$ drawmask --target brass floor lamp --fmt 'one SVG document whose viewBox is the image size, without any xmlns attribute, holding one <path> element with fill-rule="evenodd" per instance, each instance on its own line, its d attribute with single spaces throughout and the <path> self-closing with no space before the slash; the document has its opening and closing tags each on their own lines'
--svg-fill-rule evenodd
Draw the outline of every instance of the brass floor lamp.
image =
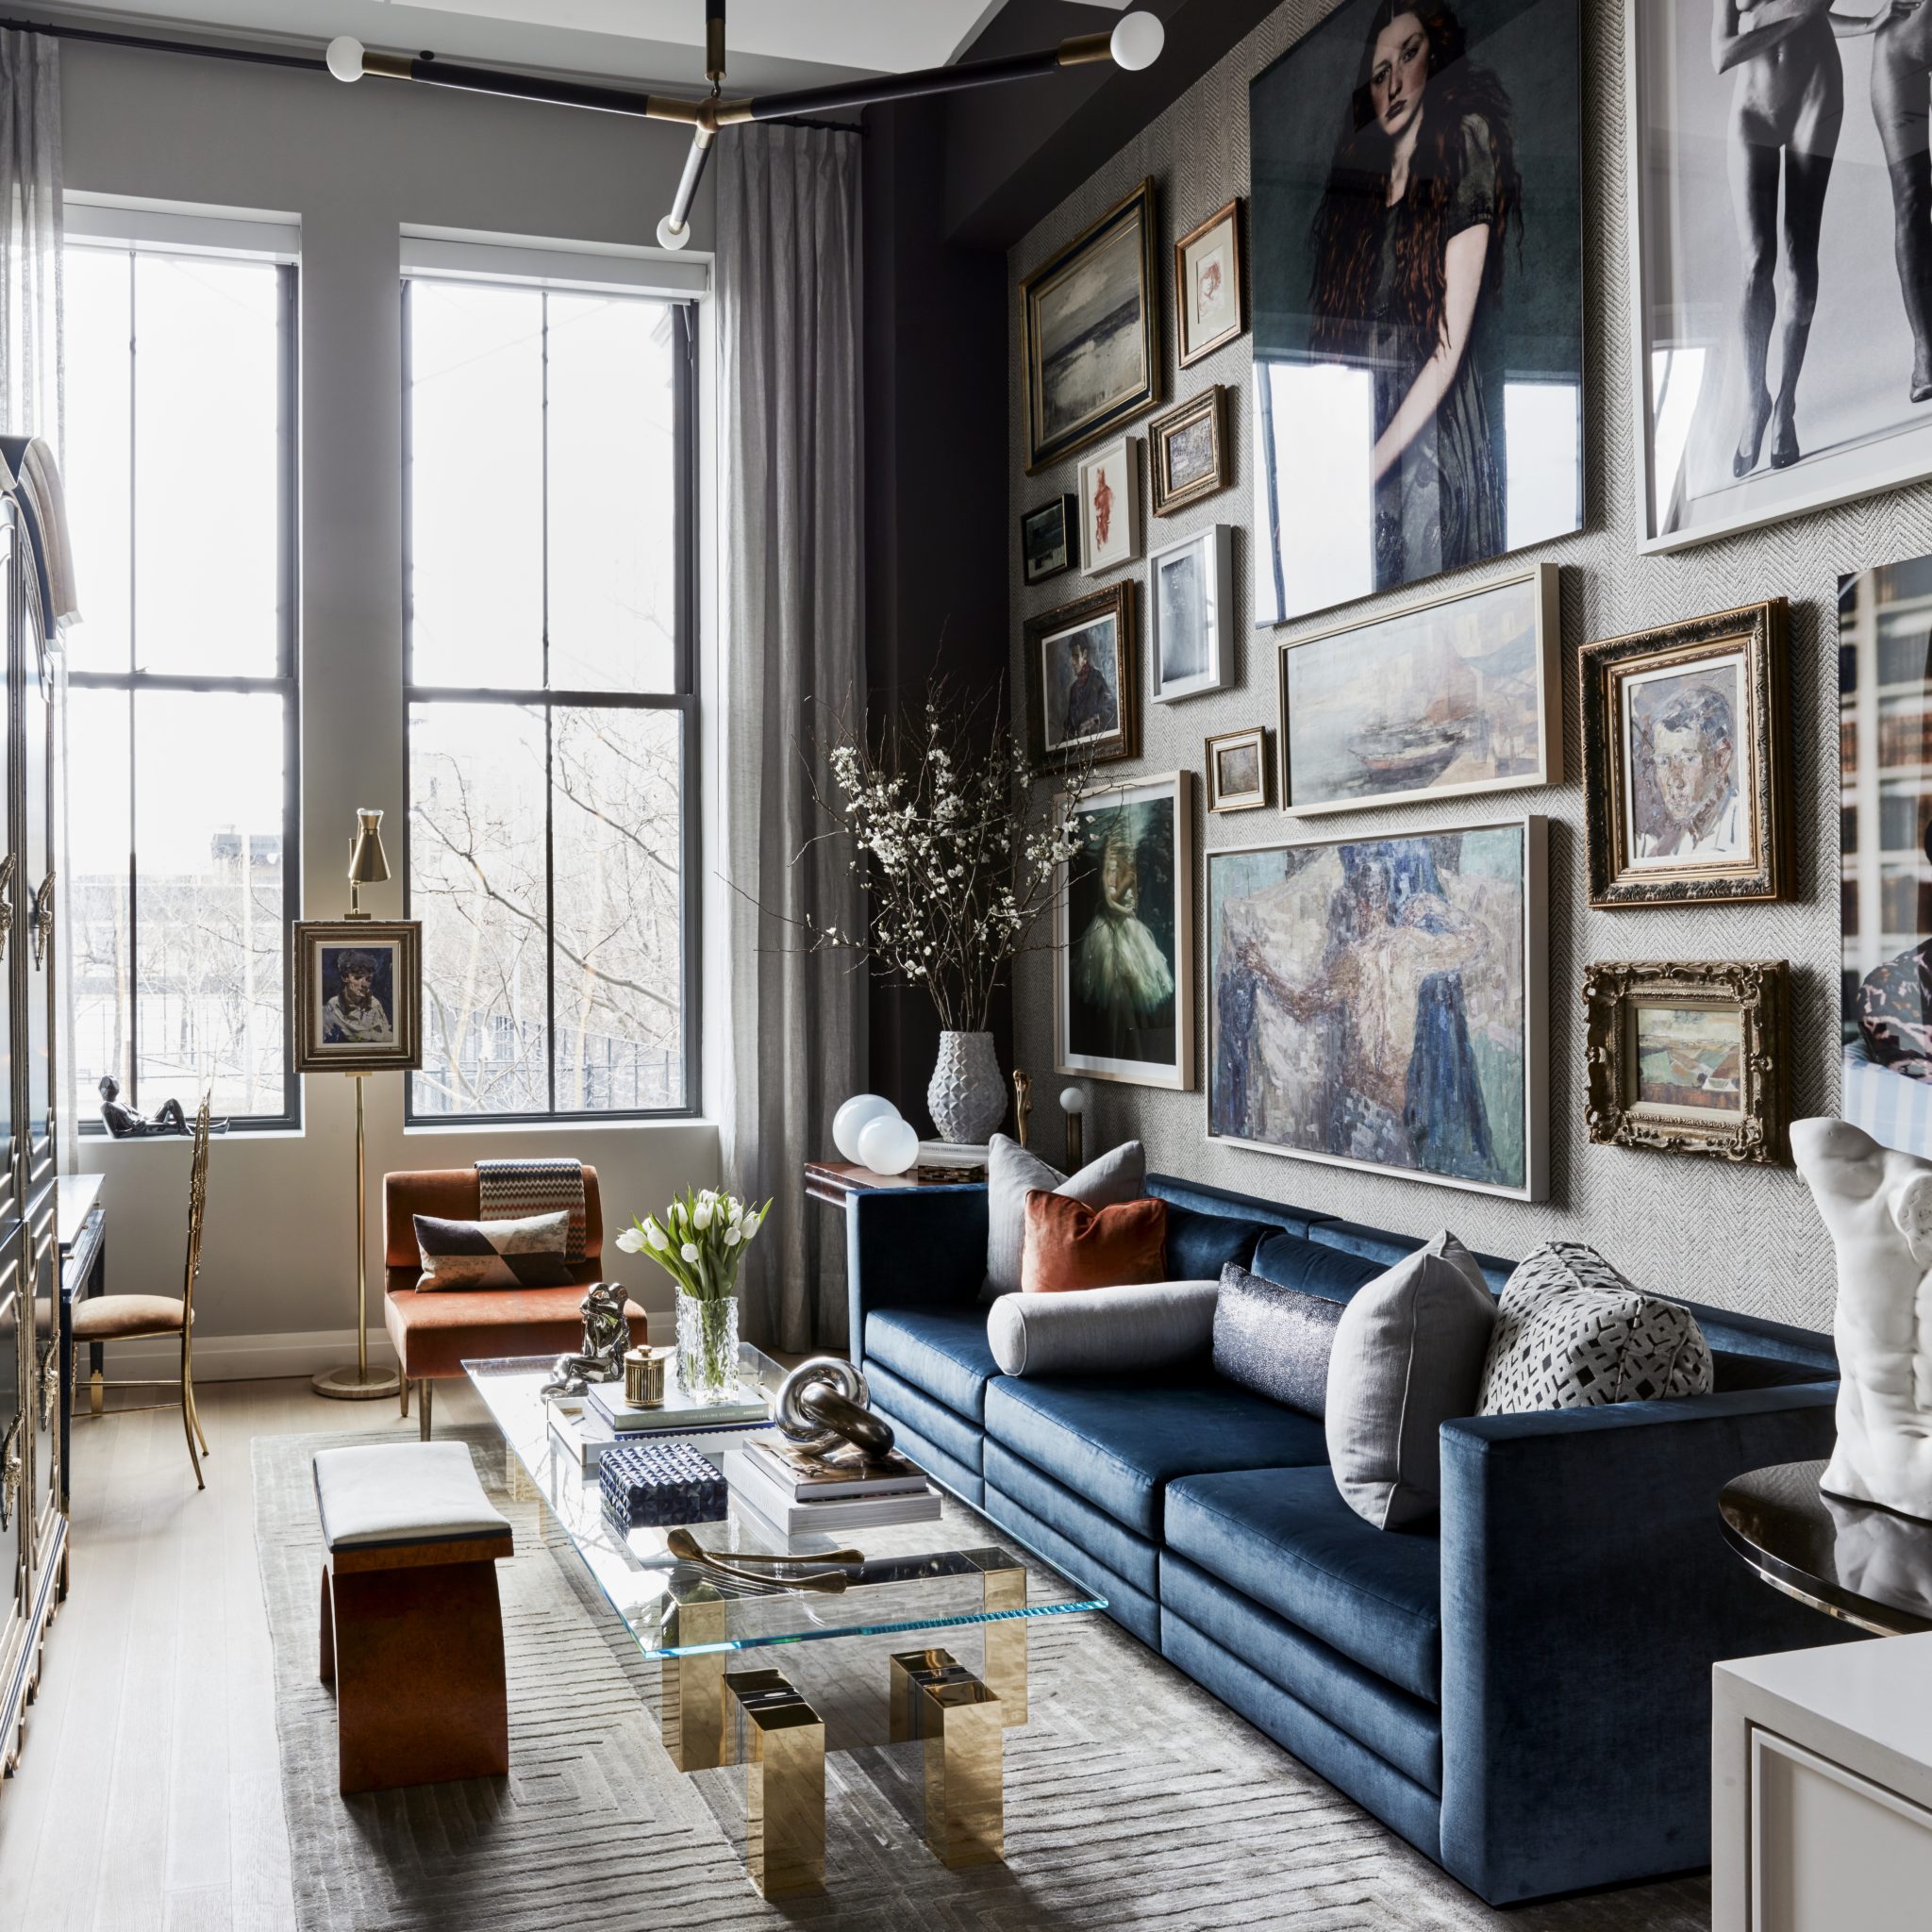
<svg viewBox="0 0 1932 1932">
<path fill-rule="evenodd" d="M 397 1370 L 371 1367 L 368 1357 L 367 1195 L 364 1082 L 372 1073 L 420 1068 L 420 923 L 377 921 L 361 907 L 361 889 L 391 877 L 380 838 L 381 810 L 359 809 L 349 866 L 350 909 L 341 921 L 295 923 L 296 1072 L 343 1074 L 355 1081 L 355 1200 L 357 1307 L 357 1361 L 314 1374 L 311 1385 L 319 1394 L 337 1399 L 360 1400 L 397 1395 L 400 1386 Z"/>
</svg>

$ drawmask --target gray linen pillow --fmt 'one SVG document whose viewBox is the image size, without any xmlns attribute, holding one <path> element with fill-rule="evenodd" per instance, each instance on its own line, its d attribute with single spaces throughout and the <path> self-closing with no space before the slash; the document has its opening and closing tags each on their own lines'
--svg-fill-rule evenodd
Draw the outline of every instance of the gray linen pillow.
<svg viewBox="0 0 1932 1932">
<path fill-rule="evenodd" d="M 1007 1136 L 995 1132 L 990 1142 L 988 1169 L 988 1252 L 982 1301 L 1021 1291 L 1026 1193 L 1034 1189 L 1056 1192 L 1097 1208 L 1144 1198 L 1145 1158 L 1141 1142 L 1133 1140 L 1095 1158 L 1069 1178 Z"/>
<path fill-rule="evenodd" d="M 1330 1360 L 1344 1303 L 1278 1284 L 1230 1261 L 1224 1266 L 1213 1322 L 1212 1360 L 1217 1374 L 1320 1421 L 1324 1418 Z"/>
<path fill-rule="evenodd" d="M 1443 1421 L 1474 1414 L 1497 1307 L 1476 1261 L 1446 1229 L 1382 1275 L 1359 1288 L 1337 1324 L 1326 1390 L 1325 1436 L 1337 1487 L 1351 1508 L 1379 1529 L 1398 1528 L 1428 1519 L 1440 1503 L 1440 1426 Z"/>
<path fill-rule="evenodd" d="M 1065 1374 L 1116 1374 L 1172 1365 L 1207 1352 L 1213 1330 L 1220 1283 L 1209 1280 L 1103 1287 L 1066 1292 L 1003 1295 L 991 1304 L 988 1324 L 988 1344 L 1002 1373 L 1016 1376 Z"/>
</svg>

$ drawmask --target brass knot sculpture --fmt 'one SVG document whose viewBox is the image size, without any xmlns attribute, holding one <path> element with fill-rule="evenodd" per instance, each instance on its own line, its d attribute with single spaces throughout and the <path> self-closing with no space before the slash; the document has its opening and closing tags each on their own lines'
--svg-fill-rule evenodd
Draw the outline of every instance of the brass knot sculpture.
<svg viewBox="0 0 1932 1932">
<path fill-rule="evenodd" d="M 629 1346 L 629 1329 L 625 1312 L 626 1293 L 621 1282 L 599 1282 L 591 1284 L 582 1304 L 583 1338 L 578 1354 L 558 1356 L 553 1365 L 552 1379 L 544 1386 L 543 1394 L 578 1395 L 589 1382 L 621 1381 L 624 1376 L 624 1357 Z"/>
</svg>

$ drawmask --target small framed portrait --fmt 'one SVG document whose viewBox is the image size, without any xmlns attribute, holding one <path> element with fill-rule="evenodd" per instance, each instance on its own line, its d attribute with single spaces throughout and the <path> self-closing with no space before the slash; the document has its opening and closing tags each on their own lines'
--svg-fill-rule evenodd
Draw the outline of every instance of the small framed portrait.
<svg viewBox="0 0 1932 1932">
<path fill-rule="evenodd" d="M 1226 391 L 1217 384 L 1152 422 L 1149 426 L 1150 475 L 1153 514 L 1163 517 L 1229 486 L 1231 480 L 1226 426 Z"/>
<path fill-rule="evenodd" d="M 1137 652 L 1135 583 L 1128 578 L 1027 621 L 1024 631 L 1033 758 L 1042 766 L 1110 762 L 1139 755 L 1134 679 Z"/>
<path fill-rule="evenodd" d="M 1230 646 L 1232 579 L 1230 525 L 1219 525 L 1155 551 L 1149 560 L 1154 701 L 1167 703 L 1221 689 L 1226 683 Z"/>
<path fill-rule="evenodd" d="M 1180 366 L 1185 368 L 1238 338 L 1243 332 L 1245 291 L 1243 280 L 1241 227 L 1243 204 L 1238 196 L 1174 243 L 1175 289 Z"/>
<path fill-rule="evenodd" d="M 1075 498 L 1066 492 L 1020 516 L 1020 527 L 1024 582 L 1030 587 L 1065 573 L 1079 562 L 1079 525 Z"/>
<path fill-rule="evenodd" d="M 1587 1012 L 1588 1131 L 1594 1143 L 1704 1154 L 1739 1164 L 1786 1162 L 1786 1078 L 1789 970 L 1785 960 L 1597 962 L 1585 969 L 1583 996 Z"/>
<path fill-rule="evenodd" d="M 1062 1074 L 1185 1091 L 1194 1087 L 1195 964 L 1191 872 L 1192 850 L 1192 774 L 1182 771 L 1086 794 L 1070 809 L 1075 857 L 1059 870 L 1056 906 L 1056 1068 Z"/>
<path fill-rule="evenodd" d="M 1156 272 L 1154 185 L 1150 177 L 1024 279 L 1020 290 L 1027 396 L 1027 466 L 1029 475 L 1100 440 L 1160 399 L 1163 363 Z"/>
<path fill-rule="evenodd" d="M 1205 745 L 1208 809 L 1217 813 L 1260 808 L 1267 804 L 1268 774 L 1265 726 L 1257 726 L 1208 739 Z"/>
<path fill-rule="evenodd" d="M 1783 598 L 1583 646 L 1580 656 L 1586 823 L 1591 904 L 1598 908 L 1778 899 L 1790 891 L 1790 846 L 1789 776 L 1786 769 L 1788 606 Z"/>
<path fill-rule="evenodd" d="M 295 923 L 294 973 L 295 1072 L 416 1070 L 420 1068 L 421 923 L 352 920 Z"/>
<path fill-rule="evenodd" d="M 1083 461 L 1079 467 L 1080 537 L 1083 574 L 1098 575 L 1141 557 L 1136 438 L 1119 438 Z"/>
</svg>

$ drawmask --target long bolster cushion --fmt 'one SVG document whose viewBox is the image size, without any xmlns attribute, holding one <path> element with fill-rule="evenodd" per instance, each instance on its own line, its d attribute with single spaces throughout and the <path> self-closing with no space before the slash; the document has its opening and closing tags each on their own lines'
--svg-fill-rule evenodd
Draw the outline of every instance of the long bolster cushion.
<svg viewBox="0 0 1932 1932">
<path fill-rule="evenodd" d="M 1204 1354 L 1211 1342 L 1219 1283 L 1212 1279 L 1096 1288 L 1057 1294 L 1007 1294 L 991 1304 L 986 1333 L 994 1360 L 1006 1374 L 1116 1374 L 1165 1366 Z"/>
</svg>

